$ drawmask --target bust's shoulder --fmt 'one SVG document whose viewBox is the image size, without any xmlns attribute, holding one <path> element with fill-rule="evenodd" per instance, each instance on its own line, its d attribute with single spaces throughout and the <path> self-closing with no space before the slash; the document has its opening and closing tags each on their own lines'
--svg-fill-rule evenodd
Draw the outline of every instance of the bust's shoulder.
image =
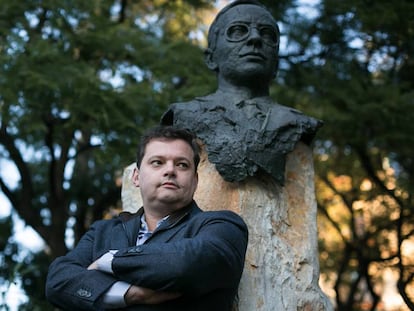
<svg viewBox="0 0 414 311">
<path fill-rule="evenodd" d="M 196 97 L 189 101 L 172 103 L 164 113 L 161 118 L 161 124 L 169 125 L 174 124 L 177 119 L 186 118 L 206 112 L 214 108 L 217 104 L 215 96 L 212 94 L 200 97 Z"/>
<path fill-rule="evenodd" d="M 260 103 L 264 110 L 269 111 L 270 117 L 274 124 L 285 124 L 309 127 L 315 130 L 322 126 L 323 122 L 320 120 L 306 114 L 299 110 L 289 106 L 282 105 L 268 97 L 264 101 Z"/>
<path fill-rule="evenodd" d="M 207 109 L 221 104 L 222 101 L 216 94 L 212 93 L 214 94 L 210 94 L 203 96 L 196 97 L 191 100 L 183 102 L 177 102 L 170 105 L 170 109 L 176 110 L 187 109 L 185 110 L 203 109 Z"/>
</svg>

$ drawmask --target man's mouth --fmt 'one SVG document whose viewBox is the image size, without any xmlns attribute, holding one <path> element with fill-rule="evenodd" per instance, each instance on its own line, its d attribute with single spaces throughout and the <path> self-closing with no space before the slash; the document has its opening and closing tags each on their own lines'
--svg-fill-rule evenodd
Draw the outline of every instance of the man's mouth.
<svg viewBox="0 0 414 311">
<path fill-rule="evenodd" d="M 178 186 L 175 182 L 169 181 L 164 181 L 166 182 L 162 182 L 161 186 L 167 188 L 179 188 Z"/>
</svg>

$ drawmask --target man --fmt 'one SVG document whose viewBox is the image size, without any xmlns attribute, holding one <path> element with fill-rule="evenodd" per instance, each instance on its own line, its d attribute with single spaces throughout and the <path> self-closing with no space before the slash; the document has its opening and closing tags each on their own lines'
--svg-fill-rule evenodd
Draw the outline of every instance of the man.
<svg viewBox="0 0 414 311">
<path fill-rule="evenodd" d="M 95 222 L 76 247 L 65 256 L 56 259 L 50 266 L 46 286 L 47 298 L 54 304 L 66 310 L 101 310 L 115 308 L 122 310 L 186 310 L 190 311 L 205 310 L 231 310 L 242 272 L 247 244 L 247 227 L 239 216 L 230 211 L 202 212 L 192 198 L 198 183 L 197 167 L 200 159 L 198 146 L 194 136 L 187 131 L 161 126 L 150 131 L 143 136 L 137 156 L 137 167 L 133 175 L 134 184 L 140 188 L 144 206 L 135 214 L 123 213 L 115 219 Z"/>
<path fill-rule="evenodd" d="M 305 115 L 298 111 L 275 103 L 269 96 L 269 87 L 276 75 L 278 64 L 279 30 L 275 20 L 266 8 L 255 0 L 236 0 L 225 7 L 218 13 L 210 28 L 208 36 L 208 47 L 205 53 L 205 61 L 208 67 L 217 73 L 218 88 L 215 93 L 195 99 L 187 103 L 177 103 L 172 105 L 162 118 L 162 124 L 171 124 L 192 130 L 206 145 L 209 161 L 215 165 L 217 170 L 226 181 L 243 181 L 248 177 L 263 172 L 271 176 L 282 185 L 284 180 L 285 157 L 294 148 L 299 140 L 309 144 L 321 122 Z"/>
</svg>

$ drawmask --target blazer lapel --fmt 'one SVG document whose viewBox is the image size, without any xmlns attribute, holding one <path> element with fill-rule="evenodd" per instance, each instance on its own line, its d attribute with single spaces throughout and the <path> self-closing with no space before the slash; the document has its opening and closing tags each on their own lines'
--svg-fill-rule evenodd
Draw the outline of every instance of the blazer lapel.
<svg viewBox="0 0 414 311">
<path fill-rule="evenodd" d="M 134 214 L 128 213 L 121 213 L 120 216 L 122 220 L 122 222 L 123 228 L 127 236 L 129 246 L 135 246 L 136 244 L 140 226 L 141 226 L 141 217 L 144 211 L 142 207 Z"/>
<path fill-rule="evenodd" d="M 159 242 L 167 242 L 172 239 L 175 234 L 186 224 L 183 220 L 188 217 L 189 217 L 193 214 L 197 213 L 202 211 L 198 207 L 194 201 L 184 208 L 170 215 L 170 217 L 165 221 L 154 231 L 152 235 L 144 244 L 151 241 L 152 242 L 156 241 Z"/>
</svg>

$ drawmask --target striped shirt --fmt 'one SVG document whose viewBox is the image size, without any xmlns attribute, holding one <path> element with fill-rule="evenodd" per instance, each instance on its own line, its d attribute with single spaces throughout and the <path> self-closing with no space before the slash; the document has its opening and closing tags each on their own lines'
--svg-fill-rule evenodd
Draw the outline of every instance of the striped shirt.
<svg viewBox="0 0 414 311">
<path fill-rule="evenodd" d="M 145 214 L 144 213 L 141 217 L 141 225 L 139 229 L 136 245 L 140 245 L 144 244 L 147 239 L 151 236 L 153 232 L 149 230 L 148 225 L 146 222 L 145 218 Z M 162 223 L 168 219 L 169 215 L 166 216 L 157 222 L 157 224 L 156 228 L 158 228 Z"/>
</svg>

